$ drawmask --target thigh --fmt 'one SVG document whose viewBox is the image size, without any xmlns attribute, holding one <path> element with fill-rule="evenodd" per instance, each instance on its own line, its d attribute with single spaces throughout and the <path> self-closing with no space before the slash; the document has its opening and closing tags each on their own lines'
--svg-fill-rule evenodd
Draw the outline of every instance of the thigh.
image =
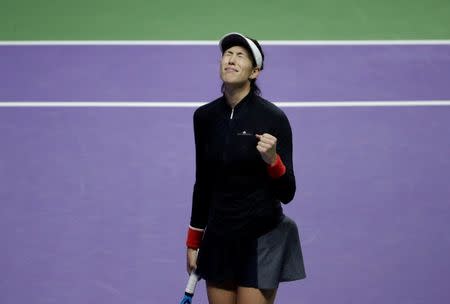
<svg viewBox="0 0 450 304">
<path fill-rule="evenodd" d="M 277 289 L 264 290 L 255 288 L 243 287 L 238 287 L 237 292 L 237 304 L 245 304 L 249 303 L 256 304 L 273 304 L 276 296 Z"/>
<path fill-rule="evenodd" d="M 206 286 L 208 299 L 209 304 L 236 304 L 237 296 L 237 289 L 235 285 L 231 283 L 225 284 L 215 284 L 206 282 Z"/>
</svg>

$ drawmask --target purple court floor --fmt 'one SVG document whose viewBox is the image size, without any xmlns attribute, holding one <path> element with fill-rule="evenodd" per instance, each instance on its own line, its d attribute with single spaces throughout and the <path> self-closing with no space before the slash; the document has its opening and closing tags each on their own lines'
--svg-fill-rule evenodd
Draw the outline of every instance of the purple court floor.
<svg viewBox="0 0 450 304">
<path fill-rule="evenodd" d="M 216 96 L 220 87 L 218 74 L 219 52 L 216 46 L 95 46 L 91 45 L 77 46 L 0 46 L 0 101 L 198 101 L 207 101 Z M 266 46 L 265 69 L 260 78 L 265 98 L 275 101 L 306 101 L 425 100 L 450 99 L 450 45 L 335 45 L 331 46 Z"/>
<path fill-rule="evenodd" d="M 0 303 L 68 304 L 91 303 L 178 303 L 186 283 L 184 241 L 189 220 L 194 171 L 194 149 L 192 125 L 193 108 L 68 108 L 56 107 L 0 108 Z M 364 303 L 368 304 L 441 303 L 450 301 L 447 285 L 450 280 L 450 239 L 448 235 L 450 219 L 450 107 L 417 107 L 283 108 L 291 122 L 294 138 L 294 160 L 298 191 L 294 201 L 283 210 L 298 223 L 308 279 L 281 285 L 277 303 Z M 206 101 L 218 94 L 216 50 L 207 46 L 202 53 L 198 48 L 129 47 L 119 46 L 106 49 L 99 47 L 1 46 L 0 51 L 0 101 Z M 264 96 L 281 101 L 324 100 L 413 100 L 450 99 L 449 47 L 428 46 L 295 47 L 291 48 L 267 47 L 268 61 L 261 84 Z M 195 296 L 196 303 L 206 303 L 205 289 L 202 281 Z"/>
</svg>

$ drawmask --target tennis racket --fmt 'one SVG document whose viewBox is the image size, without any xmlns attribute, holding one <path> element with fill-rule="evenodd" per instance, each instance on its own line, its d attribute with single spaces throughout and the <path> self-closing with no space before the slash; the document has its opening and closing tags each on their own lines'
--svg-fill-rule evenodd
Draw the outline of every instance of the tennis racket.
<svg viewBox="0 0 450 304">
<path fill-rule="evenodd" d="M 184 297 L 182 299 L 180 303 L 181 304 L 191 304 L 192 302 L 192 298 L 193 298 L 196 286 L 199 279 L 199 277 L 195 272 L 195 270 L 193 270 L 190 275 L 188 281 L 185 291 Z"/>
</svg>

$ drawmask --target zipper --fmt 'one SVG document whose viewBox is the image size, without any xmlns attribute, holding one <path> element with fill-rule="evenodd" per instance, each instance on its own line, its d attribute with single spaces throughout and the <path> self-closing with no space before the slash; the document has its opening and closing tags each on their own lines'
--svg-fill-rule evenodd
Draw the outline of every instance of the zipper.
<svg viewBox="0 0 450 304">
<path fill-rule="evenodd" d="M 228 160 L 228 147 L 230 142 L 230 138 L 232 133 L 234 121 L 233 122 L 234 108 L 232 108 L 232 109 L 228 123 L 228 128 L 227 133 L 225 139 L 225 149 L 224 147 L 222 158 L 223 156 L 223 162 L 226 164 Z"/>
</svg>

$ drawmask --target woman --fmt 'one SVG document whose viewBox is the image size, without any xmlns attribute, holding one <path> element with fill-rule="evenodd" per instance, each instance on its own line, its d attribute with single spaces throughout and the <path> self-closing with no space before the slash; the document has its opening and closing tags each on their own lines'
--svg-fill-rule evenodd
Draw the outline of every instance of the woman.
<svg viewBox="0 0 450 304">
<path fill-rule="evenodd" d="M 264 304 L 273 303 L 279 282 L 306 278 L 297 228 L 294 222 L 283 214 L 281 202 L 286 204 L 293 199 L 296 188 L 292 160 L 292 134 L 288 119 L 279 108 L 259 96 L 260 91 L 255 82 L 263 68 L 265 55 L 257 41 L 237 33 L 231 33 L 224 36 L 219 43 L 222 54 L 220 69 L 223 96 L 197 109 L 194 114 L 194 129 L 196 153 L 196 179 L 193 192 L 192 212 L 187 241 L 187 262 L 188 272 L 194 270 L 206 280 L 208 300 L 212 304 Z"/>
</svg>

